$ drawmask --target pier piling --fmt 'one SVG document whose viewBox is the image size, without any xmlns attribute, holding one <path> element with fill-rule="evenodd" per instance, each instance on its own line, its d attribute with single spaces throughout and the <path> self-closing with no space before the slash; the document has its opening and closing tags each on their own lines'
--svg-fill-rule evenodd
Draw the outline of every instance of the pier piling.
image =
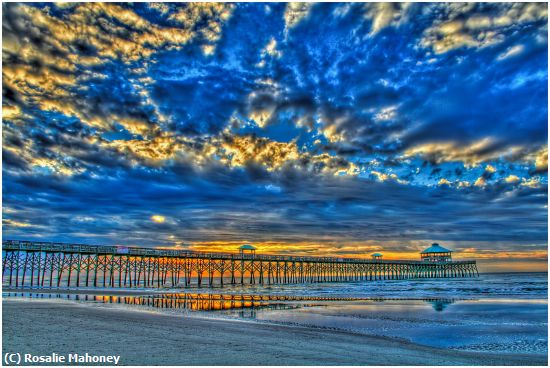
<svg viewBox="0 0 550 368">
<path fill-rule="evenodd" d="M 203 276 L 208 277 L 208 287 L 222 287 L 228 283 L 234 286 L 239 279 L 241 285 L 335 282 L 346 282 L 434 278 L 479 277 L 476 260 L 462 261 L 436 262 L 400 260 L 378 260 L 351 258 L 309 257 L 270 255 L 220 253 L 205 253 L 189 251 L 128 247 L 104 246 L 7 240 L 3 242 L 2 278 L 4 286 L 19 288 L 43 287 L 48 284 L 50 288 L 81 287 L 81 277 L 86 287 L 156 287 L 203 286 Z"/>
</svg>

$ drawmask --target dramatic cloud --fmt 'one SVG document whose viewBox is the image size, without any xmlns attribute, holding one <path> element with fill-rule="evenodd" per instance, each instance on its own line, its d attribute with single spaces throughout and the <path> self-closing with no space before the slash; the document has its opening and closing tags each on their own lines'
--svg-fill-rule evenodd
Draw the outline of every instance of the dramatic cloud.
<svg viewBox="0 0 550 368">
<path fill-rule="evenodd" d="M 521 3 L 495 4 L 456 3 L 435 5 L 434 11 L 440 11 L 440 15 L 424 33 L 424 37 L 421 42 L 422 46 L 433 48 L 435 53 L 444 53 L 461 47 L 472 48 L 485 48 L 505 41 L 510 33 L 533 25 L 540 30 L 538 35 L 542 37 L 546 36 L 548 9 L 545 3 Z M 523 47 L 519 45 L 510 47 L 501 58 L 505 58 L 515 53 L 519 53 Z"/>
<path fill-rule="evenodd" d="M 423 4 L 329 3 L 137 3 L 7 4 L 3 5 L 3 229 L 5 238 L 30 238 L 94 243 L 173 246 L 204 250 L 232 250 L 243 241 L 259 244 L 261 252 L 362 255 L 383 249 L 391 257 L 411 257 L 428 242 L 438 241 L 455 248 L 465 257 L 514 255 L 525 260 L 546 258 L 547 238 L 548 103 L 547 4 L 513 3 Z"/>
</svg>

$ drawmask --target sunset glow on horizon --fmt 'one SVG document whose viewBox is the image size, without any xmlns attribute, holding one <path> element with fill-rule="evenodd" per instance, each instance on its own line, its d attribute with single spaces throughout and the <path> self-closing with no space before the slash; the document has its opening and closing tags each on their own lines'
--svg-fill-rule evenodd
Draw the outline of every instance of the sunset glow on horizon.
<svg viewBox="0 0 550 368">
<path fill-rule="evenodd" d="M 410 3 L 288 3 L 65 3 L 61 4 L 3 3 L 3 238 L 12 239 L 153 247 L 236 253 L 245 242 L 256 246 L 258 254 L 274 254 L 366 258 L 378 251 L 387 259 L 419 259 L 419 252 L 435 241 L 454 251 L 452 259 L 477 259 L 480 272 L 517 271 L 547 271 L 548 243 L 548 112 L 547 3 Z"/>
</svg>

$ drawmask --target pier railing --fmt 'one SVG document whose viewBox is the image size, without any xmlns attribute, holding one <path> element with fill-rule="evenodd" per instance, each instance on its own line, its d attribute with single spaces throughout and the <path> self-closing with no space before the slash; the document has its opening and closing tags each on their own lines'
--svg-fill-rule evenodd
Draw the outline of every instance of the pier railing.
<svg viewBox="0 0 550 368">
<path fill-rule="evenodd" d="M 205 252 L 175 249 L 151 248 L 123 246 L 91 245 L 67 243 L 43 242 L 8 240 L 2 242 L 3 250 L 37 251 L 48 252 L 58 252 L 92 254 L 100 254 L 138 256 L 165 257 L 190 258 L 223 259 L 228 260 L 235 259 L 239 260 L 243 259 L 250 260 L 302 262 L 325 262 L 348 263 L 375 263 L 408 264 L 432 264 L 432 262 L 409 260 L 376 260 L 364 258 L 325 257 L 311 256 L 266 255 L 245 253 L 213 252 Z M 468 263 L 472 261 L 454 261 L 444 263 Z"/>
<path fill-rule="evenodd" d="M 333 282 L 390 279 L 456 277 L 471 277 L 477 275 L 476 261 L 433 262 L 406 260 L 380 260 L 353 258 L 217 253 L 167 249 L 112 246 L 7 240 L 2 242 L 3 260 L 3 283 L 7 286 L 68 286 L 90 286 L 130 287 L 201 286 L 207 277 L 209 286 L 222 286 L 226 284 L 272 284 L 318 282 Z"/>
</svg>

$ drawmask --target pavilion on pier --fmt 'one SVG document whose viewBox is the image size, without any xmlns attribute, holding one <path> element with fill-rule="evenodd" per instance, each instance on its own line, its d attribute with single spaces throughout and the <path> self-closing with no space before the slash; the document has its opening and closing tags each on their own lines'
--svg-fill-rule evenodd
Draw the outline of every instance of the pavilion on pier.
<svg viewBox="0 0 550 368">
<path fill-rule="evenodd" d="M 433 262 L 452 262 L 452 254 L 451 256 L 452 251 L 441 246 L 437 243 L 433 243 L 432 245 L 424 250 L 420 254 L 422 261 Z"/>
</svg>

